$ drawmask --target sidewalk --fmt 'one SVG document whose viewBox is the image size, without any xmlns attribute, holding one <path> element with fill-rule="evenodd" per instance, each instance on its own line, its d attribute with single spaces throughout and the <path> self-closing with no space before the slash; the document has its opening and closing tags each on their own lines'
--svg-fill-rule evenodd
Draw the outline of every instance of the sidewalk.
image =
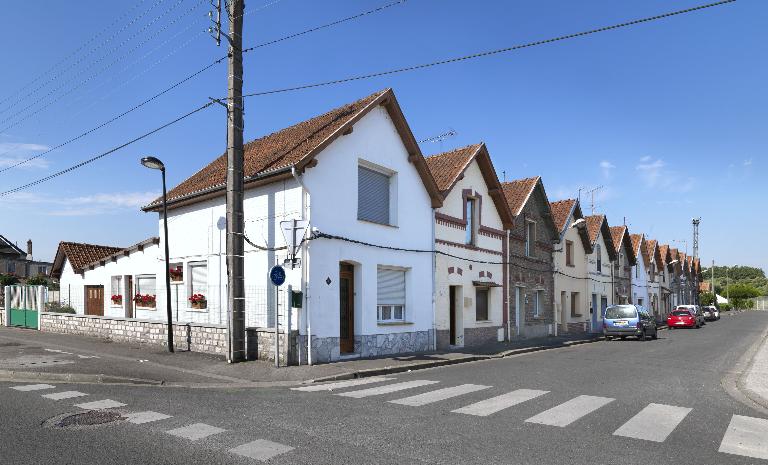
<svg viewBox="0 0 768 465">
<path fill-rule="evenodd" d="M 276 386 L 389 374 L 447 365 L 499 358 L 596 341 L 601 338 L 590 335 L 568 336 L 522 340 L 509 343 L 499 343 L 457 352 L 440 352 L 393 356 L 373 359 L 358 359 L 311 366 L 295 366 L 275 368 L 273 364 L 261 361 L 228 364 L 223 358 L 199 353 L 185 352 L 168 353 L 163 347 L 114 343 L 88 337 L 50 333 L 2 327 L 0 331 L 0 380 L 41 380 L 83 382 L 149 384 L 175 386 Z"/>
<path fill-rule="evenodd" d="M 761 336 L 762 343 L 753 356 L 751 364 L 742 378 L 742 386 L 749 398 L 768 409 L 768 331 Z"/>
</svg>

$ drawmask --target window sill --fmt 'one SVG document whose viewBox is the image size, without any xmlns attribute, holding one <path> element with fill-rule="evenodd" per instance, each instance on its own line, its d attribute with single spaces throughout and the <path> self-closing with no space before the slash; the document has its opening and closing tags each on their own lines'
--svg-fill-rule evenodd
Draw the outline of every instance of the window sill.
<svg viewBox="0 0 768 465">
<path fill-rule="evenodd" d="M 494 326 L 494 322 L 491 320 L 477 320 L 476 319 L 475 324 L 480 327 L 485 326 Z"/>
<path fill-rule="evenodd" d="M 398 228 L 398 226 L 396 225 L 391 224 L 387 223 L 382 223 L 374 221 L 358 218 L 359 223 L 360 222 L 381 226 L 392 228 Z"/>
<path fill-rule="evenodd" d="M 407 325 L 411 325 L 415 324 L 414 322 L 406 321 L 378 321 L 377 324 L 379 326 L 396 326 Z"/>
<path fill-rule="evenodd" d="M 138 310 L 155 311 L 157 310 L 157 307 L 146 307 L 136 306 L 135 309 Z"/>
<path fill-rule="evenodd" d="M 208 309 L 207 308 L 201 309 L 195 309 L 190 307 L 186 309 L 187 312 L 192 313 L 207 313 L 208 311 Z"/>
</svg>

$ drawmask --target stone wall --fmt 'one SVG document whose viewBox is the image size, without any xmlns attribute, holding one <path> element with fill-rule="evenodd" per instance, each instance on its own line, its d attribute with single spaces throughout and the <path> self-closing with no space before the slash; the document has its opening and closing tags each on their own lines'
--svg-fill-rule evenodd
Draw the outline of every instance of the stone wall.
<svg viewBox="0 0 768 465">
<path fill-rule="evenodd" d="M 275 338 L 274 329 L 264 328 L 247 328 L 247 358 L 250 360 L 261 360 L 274 362 L 274 344 Z M 302 350 L 297 344 L 300 338 L 297 331 L 292 331 L 289 338 L 290 348 L 286 344 L 286 336 L 282 331 L 278 336 L 279 361 L 281 365 L 298 365 L 300 356 L 299 352 L 300 350 L 302 355 L 306 354 L 306 347 Z M 301 358 L 302 363 L 306 363 L 306 358 Z M 288 353 L 287 364 L 285 358 Z"/>
<path fill-rule="evenodd" d="M 499 328 L 500 329 L 504 328 L 501 326 L 485 326 L 487 327 L 465 328 L 464 331 L 464 347 L 474 347 L 497 343 L 498 341 Z"/>
<path fill-rule="evenodd" d="M 584 334 L 588 333 L 589 329 L 589 324 L 585 322 L 576 322 L 574 323 L 568 323 L 565 332 L 567 334 Z"/>
<path fill-rule="evenodd" d="M 167 346 L 167 325 L 162 322 L 127 318 L 122 318 L 42 312 L 40 319 L 40 331 L 96 337 L 117 342 L 134 343 Z M 183 350 L 220 355 L 227 355 L 227 334 L 226 327 L 215 325 L 190 324 L 174 324 L 174 347 L 178 350 Z"/>
</svg>

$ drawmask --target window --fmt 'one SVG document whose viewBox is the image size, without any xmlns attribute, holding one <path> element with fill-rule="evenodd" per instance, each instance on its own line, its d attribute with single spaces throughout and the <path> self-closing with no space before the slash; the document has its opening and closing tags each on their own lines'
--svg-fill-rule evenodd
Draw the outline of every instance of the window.
<svg viewBox="0 0 768 465">
<path fill-rule="evenodd" d="M 602 272 L 602 249 L 600 244 L 597 244 L 596 248 L 597 268 L 597 272 L 600 273 Z"/>
<path fill-rule="evenodd" d="M 207 263 L 205 262 L 189 263 L 189 275 L 191 276 L 190 285 L 190 296 L 193 295 L 199 294 L 207 297 Z"/>
<path fill-rule="evenodd" d="M 639 266 L 635 266 L 634 269 L 635 267 L 635 278 L 639 278 Z"/>
<path fill-rule="evenodd" d="M 574 266 L 573 257 L 573 242 L 571 241 L 566 241 L 565 247 L 566 255 L 566 265 L 569 266 Z"/>
<path fill-rule="evenodd" d="M 405 271 L 401 269 L 386 268 L 379 266 L 377 274 L 377 300 L 378 322 L 396 322 L 405 320 Z"/>
<path fill-rule="evenodd" d="M 579 299 L 580 293 L 578 292 L 572 292 L 571 295 L 571 316 L 573 317 L 577 317 L 581 316 L 581 315 L 579 311 Z"/>
<path fill-rule="evenodd" d="M 465 207 L 466 223 L 466 230 L 465 243 L 473 245 L 476 243 L 476 216 L 477 211 L 476 210 L 477 200 L 473 198 L 467 198 Z"/>
<path fill-rule="evenodd" d="M 110 291 L 112 296 L 115 296 L 122 295 L 122 276 L 112 276 L 111 279 L 111 284 Z"/>
<path fill-rule="evenodd" d="M 45 266 L 38 266 L 37 269 L 37 273 L 40 275 L 47 275 L 47 267 Z"/>
<path fill-rule="evenodd" d="M 489 288 L 476 288 L 476 321 L 488 321 L 489 319 L 488 305 L 489 305 Z"/>
<path fill-rule="evenodd" d="M 637 301 L 639 306 L 644 306 L 644 300 L 642 298 L 638 298 Z"/>
<path fill-rule="evenodd" d="M 535 234 L 536 223 L 532 221 L 526 222 L 525 241 L 525 252 L 526 256 L 533 256 L 534 252 Z"/>
<path fill-rule="evenodd" d="M 358 220 L 362 220 L 387 225 L 392 224 L 390 214 L 390 193 L 391 175 L 386 174 L 363 166 L 358 166 Z"/>
<path fill-rule="evenodd" d="M 538 291 L 535 291 L 534 310 L 534 317 L 539 317 L 541 313 L 541 309 L 543 304 L 544 291 L 540 290 L 536 290 Z"/>
<path fill-rule="evenodd" d="M 16 262 L 12 261 L 8 261 L 10 262 L 7 262 L 7 272 L 10 273 L 15 273 L 16 271 Z"/>
<path fill-rule="evenodd" d="M 153 275 L 140 275 L 136 277 L 136 294 L 143 296 L 151 296 L 153 299 L 135 300 L 137 306 L 142 307 L 154 307 L 154 297 L 156 297 L 156 277 Z"/>
</svg>

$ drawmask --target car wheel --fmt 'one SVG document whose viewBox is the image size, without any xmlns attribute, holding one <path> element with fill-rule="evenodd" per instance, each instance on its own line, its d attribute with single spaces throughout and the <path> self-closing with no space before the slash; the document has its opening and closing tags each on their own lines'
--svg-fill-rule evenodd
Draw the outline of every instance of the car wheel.
<svg viewBox="0 0 768 465">
<path fill-rule="evenodd" d="M 658 338 L 658 329 L 659 328 L 655 329 L 653 334 L 652 337 L 653 340 L 657 340 Z"/>
<path fill-rule="evenodd" d="M 640 336 L 639 335 L 639 340 L 641 341 L 645 341 L 647 340 L 647 336 L 646 331 L 647 330 L 643 329 Z"/>
</svg>

